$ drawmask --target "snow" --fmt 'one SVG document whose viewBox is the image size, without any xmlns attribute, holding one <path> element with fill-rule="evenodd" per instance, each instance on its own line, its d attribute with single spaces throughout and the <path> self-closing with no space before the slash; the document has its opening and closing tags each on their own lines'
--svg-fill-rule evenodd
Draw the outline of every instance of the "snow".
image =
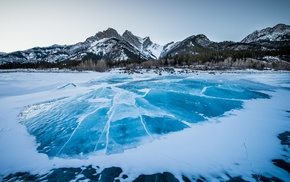
<svg viewBox="0 0 290 182">
<path fill-rule="evenodd" d="M 163 46 L 159 45 L 160 44 L 153 43 L 146 47 L 144 47 L 144 43 L 148 38 L 150 41 L 149 37 L 141 38 L 137 36 L 136 36 L 138 39 L 140 43 L 141 47 L 139 48 L 142 53 L 142 54 L 147 55 L 145 56 L 149 58 L 153 56 L 156 60 L 157 59 L 160 57 L 161 53 L 163 50 Z"/>
<path fill-rule="evenodd" d="M 115 42 L 110 42 L 108 38 L 106 38 L 96 41 L 92 42 L 89 48 L 88 47 L 88 52 L 91 52 L 97 55 L 104 55 L 110 51 L 111 51 L 112 48 L 115 44 Z"/>
<path fill-rule="evenodd" d="M 189 48 L 191 46 L 192 47 L 196 46 L 190 41 Z"/>
<path fill-rule="evenodd" d="M 154 43 L 155 44 L 150 45 L 147 49 L 147 51 L 148 51 L 152 54 L 153 54 L 156 59 L 158 59 L 161 55 L 162 50 L 163 52 L 163 46 L 159 45 Z"/>
<path fill-rule="evenodd" d="M 117 59 L 117 61 L 120 61 L 129 59 L 129 58 L 124 52 L 124 50 L 121 50 L 121 54 Z"/>
<path fill-rule="evenodd" d="M 127 31 L 124 33 L 125 35 L 124 39 L 128 41 L 131 45 L 141 52 L 146 58 L 151 58 L 157 59 L 159 58 L 161 53 L 163 49 L 163 46 L 159 45 L 155 43 L 152 43 L 149 37 L 142 38 L 138 36 L 133 35 L 132 32 L 128 31 Z"/>
<path fill-rule="evenodd" d="M 266 35 L 260 35 L 258 39 L 256 40 L 264 40 L 277 41 L 281 41 L 281 36 L 285 34 L 286 33 L 290 33 L 290 31 L 286 32 L 274 32 L 270 34 Z"/>
<path fill-rule="evenodd" d="M 93 47 L 98 45 L 98 44 L 106 42 L 106 41 L 110 39 L 108 38 L 103 38 L 103 39 L 91 42 L 90 45 L 90 47 Z"/>
<path fill-rule="evenodd" d="M 252 33 L 242 40 L 241 42 L 245 43 L 249 43 L 251 42 L 267 40 L 270 41 L 283 41 L 287 40 L 286 36 L 284 35 L 288 35 L 290 34 L 290 30 L 289 26 L 284 25 L 280 24 L 279 26 L 279 24 L 272 28 L 266 28 L 261 30 L 257 30 Z"/>
<path fill-rule="evenodd" d="M 266 176 L 275 176 L 285 181 L 290 178 L 289 173 L 273 165 L 271 160 L 289 158 L 289 152 L 287 148 L 283 150 L 277 135 L 289 129 L 289 113 L 290 103 L 285 99 L 290 93 L 290 73 L 268 72 L 230 72 L 213 75 L 203 72 L 180 75 L 159 76 L 151 73 L 139 75 L 131 75 L 119 74 L 118 69 L 105 73 L 88 72 L 78 73 L 61 72 L 57 73 L 33 72 L 16 72 L 0 73 L 0 162 L 0 178 L 14 172 L 46 173 L 50 169 L 60 167 L 79 167 L 92 164 L 102 168 L 118 166 L 129 176 L 125 181 L 131 181 L 140 175 L 168 171 L 180 178 L 184 175 L 191 178 L 202 176 L 209 181 L 217 181 L 216 176 L 220 176 L 226 179 L 225 172 L 232 176 L 237 176 L 241 175 L 243 179 L 253 181 L 252 174 L 258 174 Z M 108 120 L 101 129 L 104 133 L 104 140 L 100 137 L 98 143 L 104 142 L 107 151 L 111 147 L 109 138 L 116 130 L 108 130 L 122 120 L 128 122 L 135 123 L 130 133 L 131 138 L 138 134 L 135 121 L 140 120 L 140 128 L 144 128 L 144 137 L 137 135 L 138 143 L 124 143 L 123 150 L 107 153 L 103 150 L 87 153 L 83 152 L 78 155 L 66 156 L 58 155 L 65 152 L 70 140 L 73 141 L 76 133 L 82 128 L 85 122 L 89 122 L 88 117 L 103 108 L 107 108 Z M 41 144 L 41 140 L 36 136 L 30 134 L 29 126 L 24 123 L 41 114 L 58 113 L 57 110 L 62 108 L 60 117 L 65 116 L 66 108 L 73 107 L 75 102 L 80 106 L 86 105 L 87 109 L 85 113 L 75 114 L 76 127 L 65 144 L 61 146 L 55 157 L 37 149 Z M 184 116 L 188 111 L 179 114 L 178 109 L 183 108 L 190 102 L 190 98 L 218 102 L 213 113 L 200 112 L 201 122 L 195 122 Z M 186 127 L 167 133 L 153 133 L 152 126 L 141 116 L 156 118 L 162 116 L 170 118 L 183 117 L 182 122 Z M 175 102 L 175 109 L 156 103 L 166 96 L 168 103 L 180 99 L 181 95 L 188 99 L 180 105 Z M 197 111 L 201 111 L 202 105 L 198 105 Z M 169 90 L 166 94 L 159 93 L 165 90 Z M 232 109 L 222 110 L 228 106 Z M 64 124 L 62 130 L 69 126 Z M 37 126 L 41 120 L 32 127 L 38 127 Z M 84 141 L 83 148 L 88 145 Z M 214 102 L 203 102 L 214 104 Z"/>
<path fill-rule="evenodd" d="M 280 58 L 279 57 L 271 56 L 264 56 L 263 59 L 266 59 L 264 60 L 275 62 L 276 61 L 280 61 Z"/>
<path fill-rule="evenodd" d="M 170 51 L 180 44 L 182 42 L 174 42 L 176 43 L 173 42 L 169 44 L 168 43 L 165 47 L 164 45 L 163 51 L 160 53 L 160 57 L 163 57 Z"/>
</svg>

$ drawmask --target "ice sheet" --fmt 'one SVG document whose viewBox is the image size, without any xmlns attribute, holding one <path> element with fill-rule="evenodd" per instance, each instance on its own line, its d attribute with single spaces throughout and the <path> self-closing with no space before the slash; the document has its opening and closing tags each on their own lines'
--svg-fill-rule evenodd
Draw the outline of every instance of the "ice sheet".
<svg viewBox="0 0 290 182">
<path fill-rule="evenodd" d="M 226 172 L 233 176 L 241 174 L 245 180 L 252 180 L 252 174 L 273 175 L 285 180 L 289 178 L 289 174 L 273 165 L 271 159 L 289 157 L 289 153 L 283 149 L 276 135 L 289 129 L 289 112 L 290 104 L 285 98 L 290 95 L 289 82 L 289 73 L 280 74 L 270 73 L 248 74 L 240 74 L 231 73 L 212 75 L 204 73 L 170 77 L 153 75 L 120 75 L 121 80 L 115 72 L 101 74 L 91 72 L 89 73 L 5 73 L 0 74 L 1 82 L 1 90 L 9 89 L 9 95 L 3 94 L 0 98 L 1 123 L 0 128 L 0 167 L 1 175 L 6 175 L 12 172 L 27 171 L 38 173 L 46 172 L 53 167 L 69 167 L 93 164 L 103 167 L 120 166 L 129 177 L 128 182 L 141 174 L 149 174 L 168 171 L 178 176 L 184 175 L 194 177 L 201 175 L 209 180 Z M 57 89 L 72 82 L 75 86 Z M 77 147 L 76 143 L 83 143 L 82 148 Z M 194 112 L 188 108 L 193 108 Z"/>
</svg>

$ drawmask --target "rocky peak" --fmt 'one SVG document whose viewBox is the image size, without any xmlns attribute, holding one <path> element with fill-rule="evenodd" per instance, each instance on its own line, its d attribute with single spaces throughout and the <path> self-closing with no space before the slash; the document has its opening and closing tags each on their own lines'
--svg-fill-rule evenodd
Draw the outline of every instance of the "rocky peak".
<svg viewBox="0 0 290 182">
<path fill-rule="evenodd" d="M 203 34 L 201 34 L 194 36 L 194 38 L 195 42 L 204 47 L 207 47 L 213 42 L 211 41 Z"/>
<path fill-rule="evenodd" d="M 244 43 L 248 43 L 260 41 L 290 41 L 290 26 L 283 24 L 279 24 L 273 27 L 269 27 L 261 30 L 257 30 L 255 31 L 251 34 L 244 38 L 241 42 Z"/>
<path fill-rule="evenodd" d="M 130 31 L 126 30 L 122 35 L 123 38 L 133 45 L 139 49 L 140 49 L 142 44 L 141 39 L 140 37 L 136 36 Z"/>
<path fill-rule="evenodd" d="M 196 41 L 200 40 L 207 41 L 211 41 L 203 34 L 199 34 L 195 36 L 194 37 Z"/>
<path fill-rule="evenodd" d="M 92 41 L 96 41 L 106 38 L 113 38 L 122 39 L 122 38 L 116 30 L 112 28 L 108 28 L 107 30 L 101 31 L 97 33 L 95 34 L 97 35 L 87 38 L 86 42 L 87 41 L 92 42 Z"/>
<path fill-rule="evenodd" d="M 146 48 L 151 45 L 153 44 L 153 43 L 148 36 L 144 38 L 143 41 L 143 47 Z"/>
<path fill-rule="evenodd" d="M 133 33 L 131 31 L 127 30 L 122 34 L 122 37 L 127 38 L 127 37 L 131 37 L 132 35 L 132 37 L 136 35 L 133 35 Z"/>
<path fill-rule="evenodd" d="M 278 32 L 289 31 L 290 27 L 289 25 L 282 24 L 278 24 L 272 28 L 273 30 Z"/>
<path fill-rule="evenodd" d="M 99 32 L 94 36 L 97 37 L 100 39 L 106 38 L 110 38 L 114 37 L 120 39 L 121 37 L 116 30 L 112 28 L 108 28 L 107 30 L 100 32 Z"/>
<path fill-rule="evenodd" d="M 116 30 L 112 28 L 108 28 L 107 30 L 98 32 L 95 36 L 90 37 L 85 41 L 96 41 L 106 38 L 114 38 L 121 39 L 121 37 Z"/>
</svg>

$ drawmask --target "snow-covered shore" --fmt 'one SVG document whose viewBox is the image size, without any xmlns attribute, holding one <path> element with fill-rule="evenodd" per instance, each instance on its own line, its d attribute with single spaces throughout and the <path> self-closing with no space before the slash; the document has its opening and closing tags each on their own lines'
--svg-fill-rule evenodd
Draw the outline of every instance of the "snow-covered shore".
<svg viewBox="0 0 290 182">
<path fill-rule="evenodd" d="M 290 71 L 284 70 L 278 70 L 270 69 L 266 70 L 248 69 L 235 69 L 215 70 L 197 70 L 189 68 L 181 67 L 177 68 L 173 67 L 169 67 L 151 68 L 147 69 L 143 68 L 134 68 L 130 69 L 124 68 L 118 67 L 120 68 L 116 68 L 108 69 L 107 72 L 111 72 L 116 73 L 116 72 L 121 73 L 135 73 L 140 74 L 161 72 L 162 73 L 170 73 L 172 70 L 174 74 L 187 73 L 195 73 L 193 72 L 200 73 L 208 73 L 212 72 L 223 73 L 243 73 L 241 74 L 250 73 L 290 73 Z M 90 72 L 94 72 L 92 71 L 79 71 L 67 69 L 60 69 L 56 68 L 46 69 L 33 69 L 29 68 L 25 69 L 20 68 L 18 69 L 0 69 L 0 73 L 12 73 L 19 72 L 40 73 L 77 73 Z"/>
<path fill-rule="evenodd" d="M 225 173 L 231 176 L 240 176 L 245 180 L 253 181 L 253 173 L 269 177 L 276 177 L 285 181 L 290 178 L 289 173 L 273 164 L 272 159 L 282 159 L 289 163 L 289 149 L 281 145 L 277 135 L 290 130 L 289 117 L 290 103 L 287 99 L 290 95 L 290 73 L 283 71 L 258 71 L 252 70 L 236 71 L 201 71 L 187 72 L 183 69 L 174 69 L 175 74 L 167 71 L 145 70 L 140 70 L 136 73 L 128 75 L 120 74 L 124 71 L 116 69 L 103 73 L 91 72 L 49 71 L 29 70 L 1 71 L 0 76 L 0 162 L 0 179 L 11 173 L 22 172 L 29 172 L 33 174 L 43 174 L 54 168 L 90 166 L 99 166 L 100 170 L 114 166 L 122 167 L 123 173 L 129 176 L 122 181 L 131 181 L 135 179 L 141 174 L 152 174 L 166 171 L 172 173 L 181 181 L 183 175 L 191 179 L 198 179 L 201 175 L 209 181 L 227 180 L 229 177 Z M 29 134 L 26 128 L 18 119 L 19 114 L 25 107 L 39 103 L 67 97 L 73 97 L 100 88 L 112 86 L 112 84 L 104 82 L 95 84 L 87 84 L 100 80 L 105 80 L 120 75 L 136 80 L 147 80 L 162 76 L 170 82 L 166 76 L 171 75 L 177 75 L 177 77 L 208 80 L 230 80 L 234 81 L 242 79 L 248 80 L 258 83 L 269 85 L 270 89 L 260 91 L 271 96 L 270 99 L 243 100 L 243 110 L 232 110 L 219 117 L 210 118 L 204 122 L 193 124 L 188 128 L 178 132 L 166 134 L 157 139 L 121 153 L 106 155 L 92 154 L 83 159 L 75 158 L 67 159 L 56 157 L 50 158 L 45 154 L 37 152 L 37 145 L 35 137 Z"/>
</svg>

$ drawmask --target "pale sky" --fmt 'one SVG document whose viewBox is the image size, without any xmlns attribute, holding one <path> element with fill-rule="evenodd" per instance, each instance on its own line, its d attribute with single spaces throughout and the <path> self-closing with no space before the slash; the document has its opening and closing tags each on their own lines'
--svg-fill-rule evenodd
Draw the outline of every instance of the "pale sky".
<svg viewBox="0 0 290 182">
<path fill-rule="evenodd" d="M 149 36 L 153 42 L 163 45 L 172 41 L 180 41 L 192 35 L 205 34 L 210 40 L 217 41 L 231 40 L 232 41 L 239 41 L 255 30 L 274 26 L 279 23 L 290 24 L 290 0 L 0 0 L 0 52 L 10 52 L 19 50 L 23 50 L 38 46 L 42 47 L 55 44 L 68 45 L 83 41 L 87 38 L 94 35 L 99 31 L 105 30 L 109 27 L 116 29 L 120 35 L 126 30 L 130 30 L 133 34 L 143 37 Z"/>
</svg>

